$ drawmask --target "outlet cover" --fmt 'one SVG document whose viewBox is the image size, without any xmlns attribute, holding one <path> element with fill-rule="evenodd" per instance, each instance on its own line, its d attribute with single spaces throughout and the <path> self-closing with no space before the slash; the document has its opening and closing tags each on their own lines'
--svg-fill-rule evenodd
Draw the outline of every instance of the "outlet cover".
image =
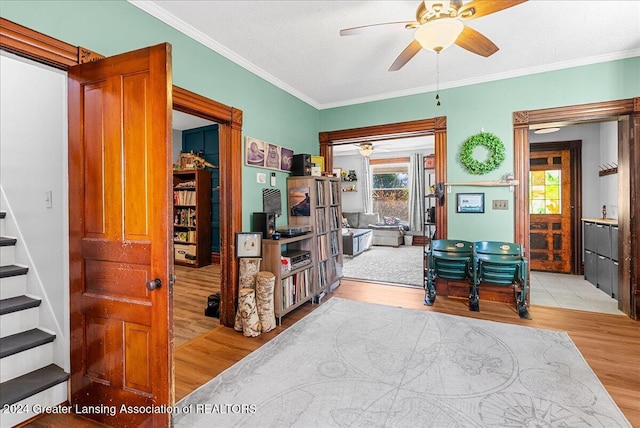
<svg viewBox="0 0 640 428">
<path fill-rule="evenodd" d="M 492 200 L 492 209 L 495 210 L 507 210 L 508 208 L 508 200 Z"/>
<path fill-rule="evenodd" d="M 265 184 L 266 182 L 266 173 L 257 173 L 256 180 L 257 183 L 260 184 Z"/>
</svg>

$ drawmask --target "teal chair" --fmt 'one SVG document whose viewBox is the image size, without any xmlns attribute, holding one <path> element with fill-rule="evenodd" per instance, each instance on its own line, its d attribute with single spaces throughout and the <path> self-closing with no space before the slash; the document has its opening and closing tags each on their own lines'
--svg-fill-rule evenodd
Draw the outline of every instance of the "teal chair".
<svg viewBox="0 0 640 428">
<path fill-rule="evenodd" d="M 531 319 L 528 310 L 527 296 L 528 292 L 527 269 L 527 260 L 524 256 L 523 248 L 520 244 L 490 241 L 474 242 L 473 251 L 473 286 L 469 298 L 469 307 L 471 311 L 479 311 L 479 298 L 478 289 L 482 283 L 488 283 L 513 287 L 515 296 L 517 312 L 521 318 Z"/>
<path fill-rule="evenodd" d="M 473 247 L 471 242 L 460 240 L 452 240 L 442 239 L 440 240 L 432 240 L 429 247 L 429 250 L 425 252 L 426 261 L 425 276 L 425 297 L 424 304 L 430 306 L 435 302 L 436 296 L 435 279 L 440 278 L 454 280 L 471 280 L 473 276 L 472 273 L 472 259 Z"/>
</svg>

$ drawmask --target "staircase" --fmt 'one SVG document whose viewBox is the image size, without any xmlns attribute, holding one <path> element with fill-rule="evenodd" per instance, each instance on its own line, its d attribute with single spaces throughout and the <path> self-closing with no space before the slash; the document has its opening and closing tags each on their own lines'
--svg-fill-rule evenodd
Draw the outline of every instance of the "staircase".
<svg viewBox="0 0 640 428">
<path fill-rule="evenodd" d="M 27 276 L 30 268 L 15 263 L 15 252 L 16 238 L 0 237 L 0 428 L 10 427 L 32 418 L 39 412 L 39 408 L 59 405 L 67 399 L 67 380 L 69 376 L 63 369 L 53 363 L 53 342 L 57 337 L 39 326 L 39 308 L 41 301 L 37 296 L 27 296 Z M 4 222 L 7 213 L 0 212 L 0 222 Z"/>
</svg>

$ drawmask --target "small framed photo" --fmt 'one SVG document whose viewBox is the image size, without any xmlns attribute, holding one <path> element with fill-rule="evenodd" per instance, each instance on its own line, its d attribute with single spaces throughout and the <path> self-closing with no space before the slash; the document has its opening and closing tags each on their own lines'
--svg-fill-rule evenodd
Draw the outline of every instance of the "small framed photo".
<svg viewBox="0 0 640 428">
<path fill-rule="evenodd" d="M 238 258 L 253 257 L 251 258 L 261 257 L 262 243 L 262 232 L 237 232 L 235 245 L 236 251 L 236 257 Z"/>
<path fill-rule="evenodd" d="M 484 204 L 484 193 L 457 193 L 457 213 L 485 213 Z"/>
</svg>

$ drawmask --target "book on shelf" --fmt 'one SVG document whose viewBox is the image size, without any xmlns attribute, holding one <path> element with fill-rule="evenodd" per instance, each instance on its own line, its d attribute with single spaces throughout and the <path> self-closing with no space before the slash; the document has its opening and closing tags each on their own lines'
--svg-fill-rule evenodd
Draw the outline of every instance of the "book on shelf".
<svg viewBox="0 0 640 428">
<path fill-rule="evenodd" d="M 195 205 L 196 201 L 196 192 L 191 190 L 175 190 L 173 193 L 174 205 Z"/>
</svg>

